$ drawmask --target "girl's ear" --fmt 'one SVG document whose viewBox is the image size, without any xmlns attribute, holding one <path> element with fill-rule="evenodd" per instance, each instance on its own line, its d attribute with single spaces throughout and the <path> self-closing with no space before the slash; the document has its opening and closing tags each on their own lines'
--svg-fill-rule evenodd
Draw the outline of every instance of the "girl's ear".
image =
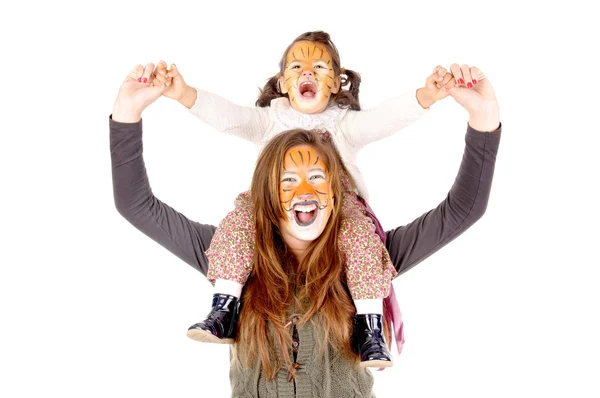
<svg viewBox="0 0 600 398">
<path fill-rule="evenodd" d="M 333 85 L 331 91 L 332 94 L 336 94 L 339 92 L 341 85 L 341 78 L 339 74 L 334 80 Z"/>
<path fill-rule="evenodd" d="M 287 94 L 288 92 L 287 88 L 285 84 L 285 81 L 283 76 L 280 76 L 278 81 L 279 89 L 278 91 L 283 94 Z"/>
</svg>

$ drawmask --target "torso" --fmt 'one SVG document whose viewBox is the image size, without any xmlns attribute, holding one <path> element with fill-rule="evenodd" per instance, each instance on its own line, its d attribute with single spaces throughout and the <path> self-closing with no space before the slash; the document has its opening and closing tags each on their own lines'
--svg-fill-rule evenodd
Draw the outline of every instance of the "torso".
<svg viewBox="0 0 600 398">
<path fill-rule="evenodd" d="M 243 368 L 239 365 L 232 365 L 230 372 L 230 377 L 232 392 L 232 397 L 273 397 L 348 398 L 352 397 L 369 398 L 375 398 L 372 388 L 374 380 L 370 370 L 359 368 L 358 362 L 349 360 L 338 351 L 329 346 L 324 346 L 322 352 L 320 342 L 324 341 L 323 337 L 318 328 L 314 326 L 318 321 L 318 315 L 313 320 L 302 327 L 297 327 L 298 343 L 296 358 L 296 362 L 300 365 L 297 369 L 296 380 L 288 381 L 288 368 L 282 368 L 273 380 L 268 382 L 262 374 L 258 360 L 252 369 Z M 290 355 L 293 359 L 294 349 L 290 347 Z M 290 326 L 290 334 L 294 330 Z"/>
</svg>

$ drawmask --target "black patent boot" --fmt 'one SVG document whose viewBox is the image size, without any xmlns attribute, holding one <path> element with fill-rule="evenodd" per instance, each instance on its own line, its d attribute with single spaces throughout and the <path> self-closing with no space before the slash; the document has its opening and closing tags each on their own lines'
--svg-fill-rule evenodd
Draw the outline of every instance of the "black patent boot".
<svg viewBox="0 0 600 398">
<path fill-rule="evenodd" d="M 236 336 L 237 325 L 240 311 L 241 301 L 234 296 L 223 294 L 214 294 L 212 304 L 212 308 L 206 319 L 199 323 L 194 324 L 188 329 L 187 336 L 197 341 L 221 344 L 233 344 Z"/>
<path fill-rule="evenodd" d="M 361 361 L 359 366 L 364 367 L 386 368 L 393 366 L 391 355 L 389 351 L 383 335 L 382 319 L 382 315 L 378 314 L 357 314 L 354 318 L 354 339 Z"/>
</svg>

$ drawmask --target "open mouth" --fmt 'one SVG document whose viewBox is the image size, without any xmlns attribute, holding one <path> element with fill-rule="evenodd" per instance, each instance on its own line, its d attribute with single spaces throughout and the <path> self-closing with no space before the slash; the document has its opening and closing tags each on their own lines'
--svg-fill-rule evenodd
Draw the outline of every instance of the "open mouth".
<svg viewBox="0 0 600 398">
<path fill-rule="evenodd" d="M 306 82 L 302 82 L 299 86 L 299 92 L 302 98 L 307 99 L 313 99 L 316 95 L 317 91 L 317 87 L 316 84 L 310 81 L 304 81 Z"/>
<path fill-rule="evenodd" d="M 294 215 L 296 221 L 299 226 L 307 226 L 313 223 L 316 219 L 319 210 L 317 201 L 310 201 L 306 202 L 300 202 L 295 204 L 292 208 Z"/>
</svg>

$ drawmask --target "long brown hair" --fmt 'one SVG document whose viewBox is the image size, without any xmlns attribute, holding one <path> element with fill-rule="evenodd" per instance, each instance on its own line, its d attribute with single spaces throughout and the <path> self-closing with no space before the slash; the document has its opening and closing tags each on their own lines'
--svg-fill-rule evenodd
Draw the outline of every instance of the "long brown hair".
<svg viewBox="0 0 600 398">
<path fill-rule="evenodd" d="M 279 73 L 274 76 L 270 77 L 264 87 L 260 90 L 260 94 L 256 102 L 256 106 L 261 107 L 265 107 L 269 106 L 272 99 L 289 96 L 278 91 L 278 84 L 279 76 L 283 76 L 285 68 L 287 54 L 293 45 L 299 41 L 311 41 L 320 43 L 325 46 L 332 59 L 335 77 L 340 76 L 341 80 L 341 86 L 339 92 L 331 95 L 330 101 L 335 101 L 340 108 L 348 107 L 353 110 L 360 110 L 359 95 L 359 88 L 361 81 L 360 75 L 358 73 L 348 69 L 342 71 L 339 52 L 330 37 L 328 33 L 321 31 L 315 31 L 311 32 L 307 32 L 297 37 L 286 49 L 279 63 Z M 342 88 L 349 85 L 347 89 Z"/>
<path fill-rule="evenodd" d="M 340 173 L 345 173 L 351 178 L 331 140 L 317 132 L 298 129 L 281 133 L 269 142 L 258 159 L 251 186 L 251 193 L 256 234 L 256 240 L 253 270 L 245 286 L 242 298 L 243 304 L 238 326 L 238 340 L 234 352 L 248 366 L 252 366 L 257 356 L 267 380 L 271 380 L 284 365 L 294 374 L 289 351 L 292 342 L 290 328 L 285 326 L 289 320 L 288 312 L 295 304 L 297 313 L 304 313 L 298 324 L 299 327 L 314 320 L 318 330 L 323 332 L 324 343 L 340 350 L 350 359 L 357 359 L 351 348 L 352 322 L 355 311 L 345 280 L 343 259 L 338 246 L 339 227 L 341 222 L 341 202 L 343 191 Z M 320 236 L 310 244 L 303 259 L 299 263 L 286 246 L 281 236 L 279 225 L 285 215 L 280 203 L 279 190 L 280 175 L 286 150 L 299 145 L 311 145 L 319 152 L 328 168 L 328 173 L 333 191 L 335 205 L 329 220 Z"/>
</svg>

